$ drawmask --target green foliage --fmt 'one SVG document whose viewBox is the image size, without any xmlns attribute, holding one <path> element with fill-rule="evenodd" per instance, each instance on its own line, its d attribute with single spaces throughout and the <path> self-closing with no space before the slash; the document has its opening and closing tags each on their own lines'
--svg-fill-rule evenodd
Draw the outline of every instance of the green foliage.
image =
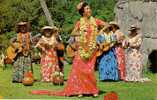
<svg viewBox="0 0 157 100">
<path fill-rule="evenodd" d="M 11 38 L 15 37 L 16 36 L 16 32 L 14 31 L 10 31 L 12 32 L 7 32 L 4 34 L 0 35 L 0 41 L 1 39 L 0 44 L 3 45 L 3 48 L 0 48 L 0 52 L 2 50 L 4 54 L 6 50 L 6 49 L 9 45 L 10 42 L 9 42 Z"/>
<path fill-rule="evenodd" d="M 0 33 L 10 32 L 11 31 L 15 31 L 16 29 L 15 30 L 16 23 L 17 23 L 22 20 L 26 21 L 25 20 L 30 22 L 32 27 L 32 31 L 33 33 L 37 33 L 40 32 L 40 28 L 46 25 L 48 25 L 46 18 L 40 4 L 39 0 L 1 0 L 0 3 Z M 61 35 L 65 43 L 69 37 L 69 35 L 77 20 L 79 20 L 80 16 L 77 10 L 76 11 L 76 6 L 79 2 L 81 0 L 59 0 L 61 1 L 55 0 L 46 0 L 46 2 L 51 14 L 52 14 L 52 18 L 56 26 L 62 28 Z M 93 16 L 95 16 L 105 21 L 110 21 L 114 19 L 114 15 L 113 11 L 115 3 L 115 0 L 84 0 L 86 1 L 90 4 L 93 12 Z"/>
<path fill-rule="evenodd" d="M 36 19 L 40 16 L 39 9 L 40 8 L 38 0 L 3 0 L 0 4 L 1 9 L 0 10 L 1 20 L 0 22 L 2 23 L 0 27 L 0 29 L 4 32 L 11 31 L 15 30 L 15 27 L 16 23 L 22 20 L 27 20 L 31 22 L 33 26 L 38 24 L 34 23 L 39 19 Z"/>
</svg>

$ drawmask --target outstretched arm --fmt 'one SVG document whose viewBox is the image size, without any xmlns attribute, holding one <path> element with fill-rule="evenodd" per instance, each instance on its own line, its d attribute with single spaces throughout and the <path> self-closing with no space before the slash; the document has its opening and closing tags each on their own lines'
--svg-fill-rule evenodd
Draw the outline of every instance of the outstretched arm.
<svg viewBox="0 0 157 100">
<path fill-rule="evenodd" d="M 96 24 L 99 26 L 105 26 L 107 23 L 99 19 L 96 19 Z"/>
</svg>

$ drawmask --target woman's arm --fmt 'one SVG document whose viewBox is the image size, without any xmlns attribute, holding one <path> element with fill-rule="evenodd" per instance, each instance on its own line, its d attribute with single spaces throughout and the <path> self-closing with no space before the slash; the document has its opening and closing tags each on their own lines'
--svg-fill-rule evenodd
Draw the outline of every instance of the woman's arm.
<svg viewBox="0 0 157 100">
<path fill-rule="evenodd" d="M 80 25 L 80 21 L 76 22 L 76 23 L 73 30 L 72 29 L 71 35 L 80 35 L 79 32 Z"/>
<path fill-rule="evenodd" d="M 105 26 L 106 24 L 107 23 L 101 20 L 96 18 L 96 22 L 97 26 Z"/>
<path fill-rule="evenodd" d="M 36 47 L 43 50 L 44 51 L 45 50 L 44 43 L 43 39 L 41 37 L 38 42 L 35 46 Z"/>
<path fill-rule="evenodd" d="M 142 39 L 141 35 L 138 35 L 137 38 L 136 36 L 134 41 L 130 41 L 129 44 L 130 47 L 140 47 L 142 43 Z"/>
<path fill-rule="evenodd" d="M 115 32 L 116 37 L 117 41 L 117 43 L 122 43 L 125 38 L 124 32 L 123 34 L 122 32 L 118 30 L 118 31 Z"/>
</svg>

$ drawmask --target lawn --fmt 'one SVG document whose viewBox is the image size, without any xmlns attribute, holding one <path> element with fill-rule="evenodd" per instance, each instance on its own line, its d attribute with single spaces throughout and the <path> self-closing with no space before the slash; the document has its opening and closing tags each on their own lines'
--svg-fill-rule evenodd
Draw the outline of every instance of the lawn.
<svg viewBox="0 0 157 100">
<path fill-rule="evenodd" d="M 146 76 L 150 78 L 153 81 L 146 83 L 128 83 L 120 81 L 118 82 L 101 82 L 97 81 L 98 86 L 102 92 L 101 92 L 99 96 L 95 98 L 86 96 L 81 98 L 75 97 L 61 97 L 42 95 L 31 95 L 29 92 L 32 90 L 46 89 L 51 90 L 56 90 L 63 89 L 64 86 L 55 86 L 51 83 L 49 83 L 35 82 L 33 86 L 23 86 L 22 84 L 16 83 L 13 84 L 11 81 L 12 70 L 11 66 L 9 66 L 4 70 L 0 69 L 0 97 L 4 98 L 5 99 L 23 99 L 21 98 L 30 99 L 49 99 L 54 100 L 52 99 L 69 100 L 103 100 L 104 95 L 109 92 L 112 91 L 118 92 L 119 100 L 157 100 L 157 74 L 155 74 L 147 73 Z M 39 80 L 40 78 L 39 70 L 39 66 L 37 65 L 35 65 L 33 66 L 35 78 Z M 67 79 L 68 74 L 70 69 L 71 69 L 71 65 L 68 65 L 68 63 L 65 67 L 65 78 Z M 96 72 L 97 80 L 98 78 L 98 73 Z"/>
</svg>

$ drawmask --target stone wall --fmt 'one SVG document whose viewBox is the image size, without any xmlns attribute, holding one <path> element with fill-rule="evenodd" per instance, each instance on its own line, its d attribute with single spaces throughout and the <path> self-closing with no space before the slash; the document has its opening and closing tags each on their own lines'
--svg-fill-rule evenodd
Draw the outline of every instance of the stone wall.
<svg viewBox="0 0 157 100">
<path fill-rule="evenodd" d="M 141 29 L 141 31 L 139 31 L 143 34 L 143 38 L 142 51 L 144 55 L 144 61 L 148 60 L 147 59 L 148 54 L 153 50 L 157 49 L 157 0 L 117 0 L 117 3 L 115 7 L 115 12 L 116 16 L 115 19 L 119 24 L 121 28 L 121 32 L 122 31 L 127 34 L 128 34 L 128 30 L 130 25 L 134 24 L 140 27 Z"/>
</svg>

